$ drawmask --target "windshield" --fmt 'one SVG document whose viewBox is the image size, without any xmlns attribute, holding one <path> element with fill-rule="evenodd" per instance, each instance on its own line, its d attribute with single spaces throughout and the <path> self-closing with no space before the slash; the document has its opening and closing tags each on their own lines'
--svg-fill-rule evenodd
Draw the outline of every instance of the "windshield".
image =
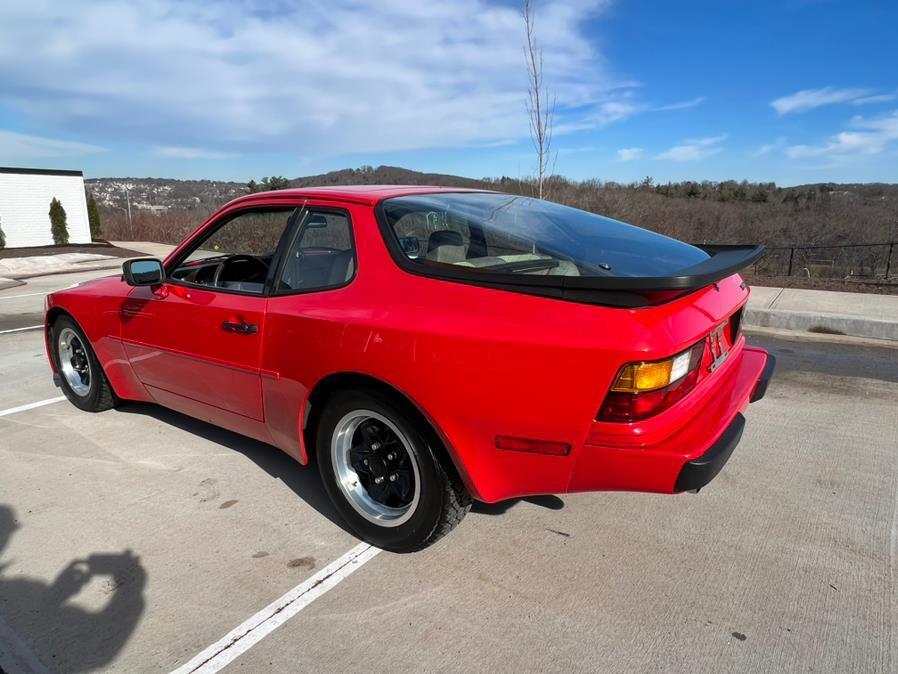
<svg viewBox="0 0 898 674">
<path fill-rule="evenodd" d="M 387 224 L 395 234 L 400 249 L 408 260 L 427 266 L 450 265 L 460 271 L 470 267 L 479 271 L 558 276 L 649 277 L 662 276 L 685 269 L 708 259 L 708 254 L 693 246 L 622 222 L 580 210 L 532 198 L 503 194 L 502 193 L 437 193 L 390 198 L 382 202 L 382 211 Z"/>
</svg>

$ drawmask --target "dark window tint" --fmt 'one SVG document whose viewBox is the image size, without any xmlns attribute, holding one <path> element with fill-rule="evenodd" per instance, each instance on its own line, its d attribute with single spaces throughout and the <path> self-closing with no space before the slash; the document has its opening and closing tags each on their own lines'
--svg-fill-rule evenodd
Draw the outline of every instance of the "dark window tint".
<svg viewBox="0 0 898 674">
<path fill-rule="evenodd" d="M 453 265 L 455 269 L 558 276 L 621 276 L 648 277 L 668 275 L 709 259 L 705 252 L 682 242 L 622 222 L 569 207 L 531 198 L 493 193 L 439 193 L 394 198 L 384 201 L 382 208 L 386 223 L 395 234 L 397 246 L 408 259 L 422 265 Z"/>
<path fill-rule="evenodd" d="M 296 290 L 311 290 L 339 286 L 348 282 L 354 274 L 355 264 L 350 221 L 345 214 L 312 210 L 304 218 L 287 252 L 278 289 L 283 291 Z"/>
</svg>

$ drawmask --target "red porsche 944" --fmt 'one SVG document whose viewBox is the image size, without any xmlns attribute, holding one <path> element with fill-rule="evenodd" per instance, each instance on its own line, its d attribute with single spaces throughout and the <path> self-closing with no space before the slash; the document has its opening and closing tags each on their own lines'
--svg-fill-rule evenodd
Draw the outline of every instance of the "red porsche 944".
<svg viewBox="0 0 898 674">
<path fill-rule="evenodd" d="M 529 495 L 608 490 L 672 493 L 699 490 L 719 472 L 742 437 L 745 407 L 764 395 L 774 367 L 774 357 L 745 343 L 740 320 L 750 291 L 737 272 L 760 257 L 761 246 L 695 246 L 587 212 L 539 200 L 493 192 L 442 188 L 364 186 L 288 190 L 243 196 L 223 207 L 164 259 L 127 260 L 122 275 L 93 280 L 48 296 L 45 338 L 55 381 L 74 405 L 86 411 L 103 411 L 122 401 L 153 402 L 278 447 L 302 464 L 315 462 L 334 505 L 360 538 L 385 549 L 405 551 L 424 547 L 455 527 L 475 500 L 490 502 Z"/>
</svg>

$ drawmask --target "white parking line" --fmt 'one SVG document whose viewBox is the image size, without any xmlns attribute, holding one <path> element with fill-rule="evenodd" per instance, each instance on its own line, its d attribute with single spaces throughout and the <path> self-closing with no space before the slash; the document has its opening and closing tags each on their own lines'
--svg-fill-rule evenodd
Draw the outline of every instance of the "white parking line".
<svg viewBox="0 0 898 674">
<path fill-rule="evenodd" d="M 27 297 L 38 296 L 43 296 L 49 294 L 49 292 L 41 292 L 37 293 L 32 293 L 13 295 L 0 295 L 0 300 L 10 299 L 14 299 Z"/>
<path fill-rule="evenodd" d="M 34 326 L 31 326 L 19 328 L 11 329 L 0 331 L 0 334 L 16 333 L 17 332 L 27 331 L 41 329 L 45 326 L 43 325 L 38 325 Z"/>
<path fill-rule="evenodd" d="M 65 396 L 60 396 L 53 398 L 44 400 L 15 407 L 0 411 L 0 417 L 6 416 L 48 405 L 65 400 Z"/>
<path fill-rule="evenodd" d="M 322 595 L 334 587 L 379 553 L 381 550 L 364 543 L 360 544 L 260 611 L 176 670 L 171 674 L 192 674 L 197 672 L 207 674 L 218 672 Z"/>
</svg>

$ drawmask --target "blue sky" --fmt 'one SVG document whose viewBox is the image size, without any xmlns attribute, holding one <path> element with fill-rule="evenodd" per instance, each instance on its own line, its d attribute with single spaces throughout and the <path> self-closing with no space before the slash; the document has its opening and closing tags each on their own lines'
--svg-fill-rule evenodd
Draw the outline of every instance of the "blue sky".
<svg viewBox="0 0 898 674">
<path fill-rule="evenodd" d="M 325 3 L 282 0 L 161 0 L 128 2 L 31 0 L 0 7 L 0 165 L 79 168 L 88 176 L 141 176 L 246 180 L 279 174 L 293 177 L 347 167 L 384 164 L 477 177 L 532 175 L 534 162 L 525 109 L 526 85 L 520 3 L 510 1 L 458 0 L 452 2 L 335 0 Z M 537 37 L 544 50 L 545 78 L 555 100 L 554 139 L 556 173 L 579 179 L 634 180 L 730 179 L 769 180 L 785 185 L 813 182 L 898 182 L 898 3 L 886 1 L 799 0 L 677 3 L 642 0 L 535 0 Z"/>
</svg>

